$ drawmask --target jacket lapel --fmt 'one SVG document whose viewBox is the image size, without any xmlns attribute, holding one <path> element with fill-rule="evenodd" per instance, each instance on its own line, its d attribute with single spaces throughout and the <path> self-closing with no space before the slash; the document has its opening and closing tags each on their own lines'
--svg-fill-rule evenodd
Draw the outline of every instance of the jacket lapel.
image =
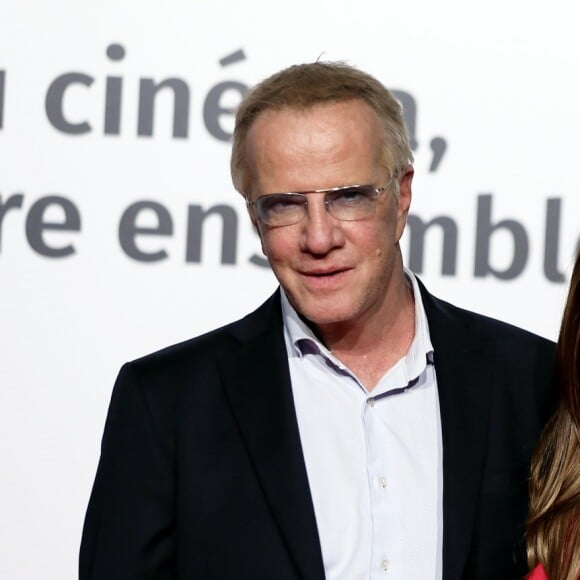
<svg viewBox="0 0 580 580">
<path fill-rule="evenodd" d="M 443 451 L 443 580 L 459 580 L 465 566 L 469 552 L 483 471 L 488 436 L 491 395 L 494 380 L 495 342 L 493 338 L 481 335 L 470 328 L 471 317 L 469 313 L 462 311 L 434 298 L 421 286 L 434 351 L 441 415 Z"/>
<path fill-rule="evenodd" d="M 307 580 L 324 580 L 325 575 L 313 506 L 303 456 L 293 400 L 282 326 L 279 292 L 257 311 L 232 328 L 232 332 L 242 344 L 237 356 L 223 361 L 219 368 L 224 387 L 256 474 L 300 578 Z"/>
</svg>

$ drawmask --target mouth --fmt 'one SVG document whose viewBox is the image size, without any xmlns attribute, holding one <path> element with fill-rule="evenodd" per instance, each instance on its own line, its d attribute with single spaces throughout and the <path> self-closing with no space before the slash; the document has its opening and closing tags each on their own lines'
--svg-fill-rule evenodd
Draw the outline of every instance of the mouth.
<svg viewBox="0 0 580 580">
<path fill-rule="evenodd" d="M 317 293 L 321 292 L 325 293 L 339 290 L 345 286 L 348 274 L 353 268 L 343 267 L 345 268 L 321 269 L 317 269 L 302 271 L 300 273 L 303 283 L 309 291 Z"/>
<path fill-rule="evenodd" d="M 322 270 L 322 269 L 303 271 L 301 273 L 303 276 L 315 278 L 329 278 L 338 276 L 351 269 L 344 267 L 346 268 L 326 269 Z"/>
</svg>

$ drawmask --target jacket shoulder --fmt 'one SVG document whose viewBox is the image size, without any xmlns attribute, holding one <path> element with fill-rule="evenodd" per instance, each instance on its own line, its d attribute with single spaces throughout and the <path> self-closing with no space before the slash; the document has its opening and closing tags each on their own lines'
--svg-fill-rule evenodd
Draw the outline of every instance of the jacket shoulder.
<svg viewBox="0 0 580 580">
<path fill-rule="evenodd" d="M 271 345 L 270 333 L 277 334 L 282 325 L 279 304 L 279 297 L 276 293 L 257 309 L 241 319 L 191 339 L 167 347 L 126 363 L 121 367 L 114 386 L 109 410 L 117 406 L 130 407 L 145 407 L 156 422 L 166 423 L 186 400 L 210 400 L 217 396 L 219 377 L 218 367 L 226 365 L 242 356 L 247 343 Z"/>
<path fill-rule="evenodd" d="M 513 341 L 527 347 L 534 345 L 551 353 L 555 346 L 554 342 L 525 329 L 495 318 L 460 307 L 439 298 L 428 292 L 423 284 L 419 279 L 419 284 L 430 327 L 437 333 L 452 333 L 456 331 L 477 334 L 494 340 Z"/>
<path fill-rule="evenodd" d="M 195 337 L 166 347 L 125 364 L 139 373 L 154 374 L 162 370 L 170 370 L 173 374 L 183 368 L 189 368 L 198 364 L 212 362 L 222 358 L 226 358 L 245 343 L 258 337 L 265 332 L 281 323 L 279 294 L 276 293 L 254 311 L 235 321 Z"/>
</svg>

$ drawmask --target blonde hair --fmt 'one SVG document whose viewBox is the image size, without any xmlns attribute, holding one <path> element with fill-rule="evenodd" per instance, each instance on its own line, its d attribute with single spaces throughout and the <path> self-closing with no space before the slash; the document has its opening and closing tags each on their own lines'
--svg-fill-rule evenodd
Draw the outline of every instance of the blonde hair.
<svg viewBox="0 0 580 580">
<path fill-rule="evenodd" d="M 573 270 L 567 302 L 564 311 L 556 352 L 556 377 L 561 390 L 561 400 L 558 410 L 545 429 L 533 458 L 530 487 L 530 511 L 527 526 L 528 562 L 531 569 L 539 563 L 543 565 L 550 580 L 577 580 L 580 576 L 580 252 Z"/>
<path fill-rule="evenodd" d="M 260 83 L 247 94 L 237 111 L 233 140 L 231 163 L 231 173 L 234 186 L 244 197 L 250 193 L 251 179 L 247 166 L 246 151 L 246 140 L 250 128 L 259 115 L 266 111 L 287 109 L 304 110 L 321 104 L 359 99 L 365 102 L 374 110 L 383 126 L 384 134 L 384 152 L 385 162 L 392 175 L 403 171 L 414 162 L 401 105 L 381 83 L 370 75 L 342 62 L 317 62 L 291 66 L 271 76 Z"/>
</svg>

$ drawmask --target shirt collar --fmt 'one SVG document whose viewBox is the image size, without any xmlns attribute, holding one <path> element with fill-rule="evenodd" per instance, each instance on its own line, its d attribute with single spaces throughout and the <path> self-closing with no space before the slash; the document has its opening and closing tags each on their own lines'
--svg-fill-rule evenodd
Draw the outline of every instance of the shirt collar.
<svg viewBox="0 0 580 580">
<path fill-rule="evenodd" d="M 403 372 L 408 383 L 420 375 L 428 364 L 433 364 L 433 348 L 430 338 L 427 317 L 425 312 L 419 287 L 415 275 L 405 267 L 404 272 L 406 280 L 413 293 L 415 309 L 415 335 L 407 353 L 395 366 L 399 372 Z M 289 301 L 283 289 L 281 287 L 281 301 L 285 340 L 289 356 L 300 358 L 309 354 L 320 354 L 332 360 L 335 358 L 329 350 L 316 336 L 310 328 L 300 317 Z"/>
<path fill-rule="evenodd" d="M 281 290 L 281 302 L 285 339 L 289 354 L 296 357 L 300 358 L 305 355 L 314 353 L 323 354 L 327 356 L 331 354 L 329 350 L 325 346 L 315 335 L 308 325 L 302 320 L 294 308 L 290 303 L 282 287 Z"/>
</svg>

